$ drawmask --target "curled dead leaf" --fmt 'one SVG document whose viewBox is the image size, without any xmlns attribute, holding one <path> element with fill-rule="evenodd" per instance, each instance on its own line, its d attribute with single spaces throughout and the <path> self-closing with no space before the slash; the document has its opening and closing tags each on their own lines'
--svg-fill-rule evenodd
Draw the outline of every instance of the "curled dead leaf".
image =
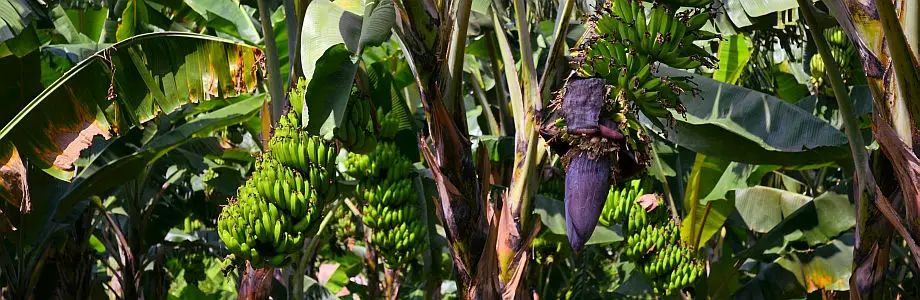
<svg viewBox="0 0 920 300">
<path fill-rule="evenodd" d="M 20 155 L 15 147 L 10 143 L 0 144 L 0 197 L 12 205 L 18 208 L 21 213 L 29 213 L 31 210 L 31 203 L 26 171 Z M 0 228 L 4 225 L 0 223 Z"/>
</svg>

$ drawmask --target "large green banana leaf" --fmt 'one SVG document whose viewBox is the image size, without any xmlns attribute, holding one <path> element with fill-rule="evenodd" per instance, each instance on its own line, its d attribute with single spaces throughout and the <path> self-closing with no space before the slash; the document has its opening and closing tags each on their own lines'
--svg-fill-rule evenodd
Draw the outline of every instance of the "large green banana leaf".
<svg viewBox="0 0 920 300">
<path fill-rule="evenodd" d="M 28 191 L 14 188 L 16 184 L 25 182 L 25 169 L 21 167 L 23 159 L 58 179 L 70 181 L 80 172 L 74 164 L 83 150 L 99 140 L 107 140 L 125 133 L 134 126 L 140 126 L 160 114 L 173 112 L 185 104 L 232 97 L 254 92 L 261 77 L 263 55 L 260 49 L 203 35 L 183 33 L 155 33 L 136 36 L 106 48 L 76 65 L 19 111 L 0 131 L 0 197 L 11 203 L 28 203 Z"/>
<path fill-rule="evenodd" d="M 258 48 L 232 43 L 208 36 L 184 33 L 156 33 L 137 36 L 116 44 L 99 52 L 75 66 L 33 100 L 0 130 L 0 139 L 13 142 L 21 155 L 53 176 L 68 181 L 76 175 L 72 162 L 79 156 L 79 152 L 89 146 L 95 136 L 99 135 L 107 139 L 124 132 L 133 126 L 140 126 L 159 114 L 172 112 L 184 104 L 216 98 L 225 98 L 255 91 L 261 70 L 262 52 Z"/>
<path fill-rule="evenodd" d="M 675 77 L 690 77 L 701 91 L 696 97 L 684 96 L 682 102 L 687 110 L 685 114 L 675 114 L 674 126 L 665 126 L 663 133 L 669 141 L 694 151 L 732 161 L 754 164 L 771 164 L 788 166 L 821 164 L 835 162 L 846 165 L 849 160 L 849 152 L 845 146 L 847 141 L 845 135 L 831 124 L 796 106 L 776 97 L 742 87 L 716 81 L 702 76 L 662 67 L 660 74 Z"/>
</svg>

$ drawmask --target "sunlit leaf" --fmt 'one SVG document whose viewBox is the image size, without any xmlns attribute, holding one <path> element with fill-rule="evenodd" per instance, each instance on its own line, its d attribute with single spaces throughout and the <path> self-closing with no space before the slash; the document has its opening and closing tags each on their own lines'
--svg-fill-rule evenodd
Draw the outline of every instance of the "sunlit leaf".
<svg viewBox="0 0 920 300">
<path fill-rule="evenodd" d="M 122 14 L 121 22 L 118 26 L 116 33 L 116 40 L 121 41 L 125 40 L 135 35 L 142 33 L 147 30 L 143 27 L 148 23 L 147 16 L 147 7 L 144 0 L 123 0 L 128 1 Z"/>
<path fill-rule="evenodd" d="M 785 218 L 812 199 L 808 196 L 787 191 L 763 186 L 758 186 L 750 188 L 738 190 L 735 195 L 735 204 L 741 218 L 744 223 L 747 227 L 755 232 L 765 233 L 777 225 Z"/>
<path fill-rule="evenodd" d="M 357 66 L 357 53 L 362 21 L 361 17 L 348 11 L 326 0 L 316 0 L 311 3 L 307 9 L 301 33 L 301 56 L 304 77 L 309 82 L 305 98 L 307 102 L 302 115 L 308 131 L 323 135 L 327 135 L 342 122 Z M 329 24 L 338 24 L 338 26 L 326 26 Z"/>
<path fill-rule="evenodd" d="M 232 0 L 183 0 L 189 7 L 209 21 L 213 21 L 217 18 L 224 20 L 233 24 L 236 32 L 240 38 L 250 43 L 258 43 L 261 39 L 260 33 L 256 28 L 243 6 L 238 1 Z"/>
<path fill-rule="evenodd" d="M 740 77 L 751 56 L 750 50 L 747 45 L 746 36 L 743 34 L 729 36 L 719 42 L 719 46 L 717 56 L 719 60 L 718 67 L 713 75 L 713 79 L 731 84 L 735 84 Z"/>
<path fill-rule="evenodd" d="M 812 251 L 802 253 L 794 252 L 780 258 L 775 263 L 794 275 L 799 285 L 805 288 L 806 292 L 810 293 L 820 289 L 841 291 L 848 290 L 852 264 L 854 239 L 853 235 L 846 235 L 830 243 L 816 248 Z"/>
</svg>

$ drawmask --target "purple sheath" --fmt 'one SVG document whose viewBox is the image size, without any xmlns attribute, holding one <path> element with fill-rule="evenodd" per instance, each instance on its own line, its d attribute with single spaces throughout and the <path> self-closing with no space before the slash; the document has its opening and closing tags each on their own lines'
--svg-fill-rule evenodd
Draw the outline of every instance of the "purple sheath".
<svg viewBox="0 0 920 300">
<path fill-rule="evenodd" d="M 604 80 L 600 78 L 579 78 L 568 81 L 562 105 L 563 115 L 566 119 L 566 128 L 569 133 L 580 134 L 593 134 L 597 132 L 600 112 L 606 100 L 606 84 Z"/>
<path fill-rule="evenodd" d="M 570 160 L 566 176 L 565 205 L 567 233 L 572 250 L 577 254 L 584 246 L 593 233 L 604 205 L 610 186 L 610 176 L 611 166 L 609 156 L 603 156 L 592 160 L 587 153 L 576 153 Z"/>
</svg>

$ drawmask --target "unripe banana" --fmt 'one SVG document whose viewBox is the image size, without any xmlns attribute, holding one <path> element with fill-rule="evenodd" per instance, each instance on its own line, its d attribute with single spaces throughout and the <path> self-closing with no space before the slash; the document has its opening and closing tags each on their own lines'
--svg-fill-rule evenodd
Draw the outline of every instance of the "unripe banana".
<svg viewBox="0 0 920 300">
<path fill-rule="evenodd" d="M 224 207 L 218 222 L 218 234 L 234 257 L 250 260 L 255 267 L 271 266 L 276 268 L 290 263 L 289 256 L 299 250 L 304 235 L 313 233 L 327 203 L 337 196 L 334 155 L 338 150 L 332 143 L 311 135 L 300 129 L 300 116 L 295 110 L 281 118 L 268 145 L 269 152 L 257 160 L 253 174 L 237 192 L 237 199 Z M 309 152 L 317 153 L 320 148 L 324 155 L 308 156 Z"/>
<path fill-rule="evenodd" d="M 380 252 L 388 267 L 397 268 L 418 255 L 425 245 L 419 236 L 424 236 L 425 229 L 420 222 L 420 212 L 415 206 L 415 193 L 412 188 L 411 169 L 411 162 L 401 155 L 393 142 L 377 143 L 375 150 L 365 155 L 350 153 L 346 161 L 346 173 L 358 179 L 358 189 L 363 201 L 363 221 L 365 226 L 373 231 L 371 242 Z"/>
<path fill-rule="evenodd" d="M 363 99 L 353 92 L 352 96 L 346 108 L 345 116 L 340 127 L 335 130 L 335 134 L 347 150 L 354 153 L 365 154 L 373 150 L 376 143 L 376 137 L 372 129 L 371 113 L 369 100 Z"/>
</svg>

